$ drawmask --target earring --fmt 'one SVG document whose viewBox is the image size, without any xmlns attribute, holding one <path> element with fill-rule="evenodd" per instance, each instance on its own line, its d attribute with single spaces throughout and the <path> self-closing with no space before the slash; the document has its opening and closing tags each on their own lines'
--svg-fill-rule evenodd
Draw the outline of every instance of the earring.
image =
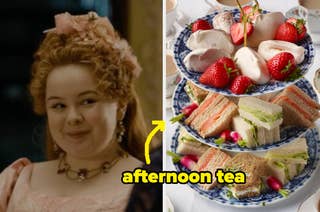
<svg viewBox="0 0 320 212">
<path fill-rule="evenodd" d="M 125 132 L 125 128 L 122 121 L 120 121 L 118 122 L 117 131 L 117 142 L 120 143 L 122 142 L 122 139 Z"/>
</svg>

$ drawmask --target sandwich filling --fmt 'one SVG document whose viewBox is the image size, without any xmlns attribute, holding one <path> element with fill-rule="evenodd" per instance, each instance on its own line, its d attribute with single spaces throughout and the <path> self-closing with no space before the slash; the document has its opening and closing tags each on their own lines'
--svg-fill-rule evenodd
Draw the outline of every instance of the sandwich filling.
<svg viewBox="0 0 320 212">
<path fill-rule="evenodd" d="M 251 108 L 247 106 L 243 105 L 239 105 L 240 110 L 241 110 L 245 111 L 249 113 L 255 117 L 259 120 L 263 122 L 270 123 L 272 123 L 282 118 L 282 112 L 277 113 L 273 114 L 269 114 L 257 109 Z"/>
</svg>

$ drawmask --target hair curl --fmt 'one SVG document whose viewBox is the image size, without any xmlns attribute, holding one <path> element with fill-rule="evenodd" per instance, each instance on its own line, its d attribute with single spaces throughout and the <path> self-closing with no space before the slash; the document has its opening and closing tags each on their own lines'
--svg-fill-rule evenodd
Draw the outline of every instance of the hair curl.
<svg viewBox="0 0 320 212">
<path fill-rule="evenodd" d="M 39 48 L 34 55 L 34 60 L 29 88 L 33 102 L 33 107 L 36 114 L 42 115 L 46 115 L 45 100 L 46 81 L 49 74 L 55 67 L 70 64 L 77 64 L 89 66 L 93 74 L 97 80 L 97 89 L 104 94 L 107 99 L 118 99 L 121 105 L 127 105 L 127 110 L 123 121 L 126 128 L 126 132 L 123 147 L 130 153 L 140 159 L 143 159 L 143 145 L 146 135 L 146 127 L 137 96 L 134 89 L 133 83 L 133 79 L 138 76 L 141 69 L 127 42 L 118 35 L 108 20 L 104 18 L 92 19 L 90 15 L 72 16 L 76 22 L 78 16 L 82 19 L 87 18 L 87 23 L 83 29 L 66 33 L 61 33 L 57 27 L 47 33 Z M 48 129 L 47 132 L 47 149 L 48 159 L 56 158 L 53 153 L 51 137 Z"/>
</svg>

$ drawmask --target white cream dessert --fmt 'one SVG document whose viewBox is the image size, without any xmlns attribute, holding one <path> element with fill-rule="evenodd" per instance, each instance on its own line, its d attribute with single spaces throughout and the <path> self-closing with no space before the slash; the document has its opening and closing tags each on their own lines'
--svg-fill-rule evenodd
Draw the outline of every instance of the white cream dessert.
<svg viewBox="0 0 320 212">
<path fill-rule="evenodd" d="M 222 30 L 226 32 L 228 34 L 230 34 L 230 28 L 231 26 L 234 22 L 233 16 L 231 12 L 221 12 L 214 17 L 212 21 L 213 25 L 213 28 L 216 29 Z"/>
<path fill-rule="evenodd" d="M 192 51 L 184 58 L 184 62 L 188 70 L 199 72 L 204 72 L 206 69 L 208 67 L 220 58 L 223 57 L 230 57 L 230 54 L 220 49 L 210 48 L 212 49 L 204 49 L 200 48 L 202 49 L 197 49 Z"/>
<path fill-rule="evenodd" d="M 276 32 L 278 28 L 285 20 L 285 18 L 281 12 L 271 12 L 273 13 L 262 14 L 258 16 L 257 17 L 254 25 L 254 29 L 253 33 L 249 36 L 248 41 L 248 46 L 253 47 L 258 47 L 258 46 L 262 41 L 274 39 Z"/>
<path fill-rule="evenodd" d="M 248 77 L 257 84 L 264 84 L 268 82 L 271 78 L 265 61 L 257 52 L 252 49 L 248 47 L 242 47 L 235 53 L 234 60 L 235 60 L 237 65 L 240 69 L 243 75 L 247 76 Z"/>
<path fill-rule="evenodd" d="M 211 48 L 220 49 L 224 51 L 229 54 L 232 54 L 234 51 L 234 46 L 231 41 L 230 36 L 223 31 L 219 30 L 212 29 L 210 30 L 199 30 L 191 34 L 186 44 L 187 47 L 192 50 L 203 48 Z"/>
<path fill-rule="evenodd" d="M 260 43 L 258 50 L 258 52 L 265 60 L 269 60 L 277 54 L 281 52 L 288 52 L 292 54 L 294 56 L 296 64 L 300 64 L 304 59 L 304 51 L 305 51 L 304 47 L 302 47 L 290 42 L 277 40 L 268 40 Z"/>
</svg>

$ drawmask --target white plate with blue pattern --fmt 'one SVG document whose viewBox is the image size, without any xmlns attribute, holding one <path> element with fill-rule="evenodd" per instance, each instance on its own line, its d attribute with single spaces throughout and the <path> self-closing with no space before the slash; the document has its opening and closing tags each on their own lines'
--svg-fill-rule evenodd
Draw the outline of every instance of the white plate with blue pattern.
<svg viewBox="0 0 320 212">
<path fill-rule="evenodd" d="M 211 190 L 205 190 L 200 187 L 199 184 L 195 184 L 187 183 L 191 188 L 202 196 L 208 199 L 216 202 L 221 204 L 236 207 L 261 207 L 273 204 L 280 201 L 285 200 L 291 196 L 295 192 L 304 186 L 312 176 L 316 168 L 319 161 L 320 155 L 320 145 L 319 134 L 316 128 L 312 129 L 309 129 L 304 136 L 307 140 L 309 158 L 307 164 L 301 174 L 295 177 L 282 188 L 289 190 L 289 197 L 284 197 L 275 191 L 269 190 L 257 197 L 245 198 L 240 200 L 235 198 L 229 198 L 227 194 L 228 189 L 224 186 L 220 188 L 215 188 Z M 171 147 L 171 151 L 176 153 L 178 143 L 178 139 L 180 127 L 178 127 L 173 135 Z M 178 163 L 174 165 L 178 172 L 182 171 L 187 172 L 191 172 Z"/>
<path fill-rule="evenodd" d="M 192 71 L 187 69 L 183 61 L 184 59 L 191 51 L 186 45 L 187 40 L 188 40 L 192 33 L 189 27 L 185 27 L 179 35 L 175 43 L 174 48 L 174 55 L 177 66 L 181 72 L 186 78 L 205 90 L 216 92 L 229 96 L 254 96 L 273 92 L 278 91 L 283 89 L 289 85 L 295 83 L 300 79 L 289 81 L 280 81 L 272 80 L 266 84 L 262 85 L 255 85 L 253 89 L 249 93 L 240 95 L 233 94 L 228 88 L 221 89 L 202 84 L 198 80 L 202 73 Z M 312 65 L 315 53 L 311 37 L 307 34 L 305 38 L 296 44 L 305 48 L 305 54 L 304 61 L 298 65 L 300 67 L 302 75 L 305 75 L 311 66 Z M 201 18 L 208 21 L 212 26 L 212 21 L 213 17 L 219 13 L 217 12 L 214 13 Z M 238 21 L 240 14 L 238 8 L 231 11 L 236 21 Z M 263 13 L 267 13 L 267 11 L 263 11 Z"/>
<path fill-rule="evenodd" d="M 184 120 L 181 120 L 180 123 L 187 131 L 189 134 L 201 142 L 211 146 L 223 149 L 230 151 L 243 152 L 259 151 L 263 151 L 281 146 L 292 141 L 296 138 L 302 136 L 307 130 L 307 128 L 292 126 L 284 128 L 281 128 L 280 133 L 280 141 L 270 144 L 262 145 L 254 148 L 242 147 L 234 143 L 227 142 L 220 145 L 216 144 L 214 140 L 218 138 L 216 135 L 215 137 L 203 138 L 199 135 L 197 131 L 192 128 L 184 123 Z M 191 101 L 184 88 L 186 84 L 187 80 L 186 79 L 182 79 L 175 89 L 173 97 L 173 114 L 178 115 L 185 106 L 189 105 Z M 303 78 L 294 84 L 301 89 L 307 94 L 314 100 L 318 102 L 317 95 L 309 81 Z"/>
</svg>

